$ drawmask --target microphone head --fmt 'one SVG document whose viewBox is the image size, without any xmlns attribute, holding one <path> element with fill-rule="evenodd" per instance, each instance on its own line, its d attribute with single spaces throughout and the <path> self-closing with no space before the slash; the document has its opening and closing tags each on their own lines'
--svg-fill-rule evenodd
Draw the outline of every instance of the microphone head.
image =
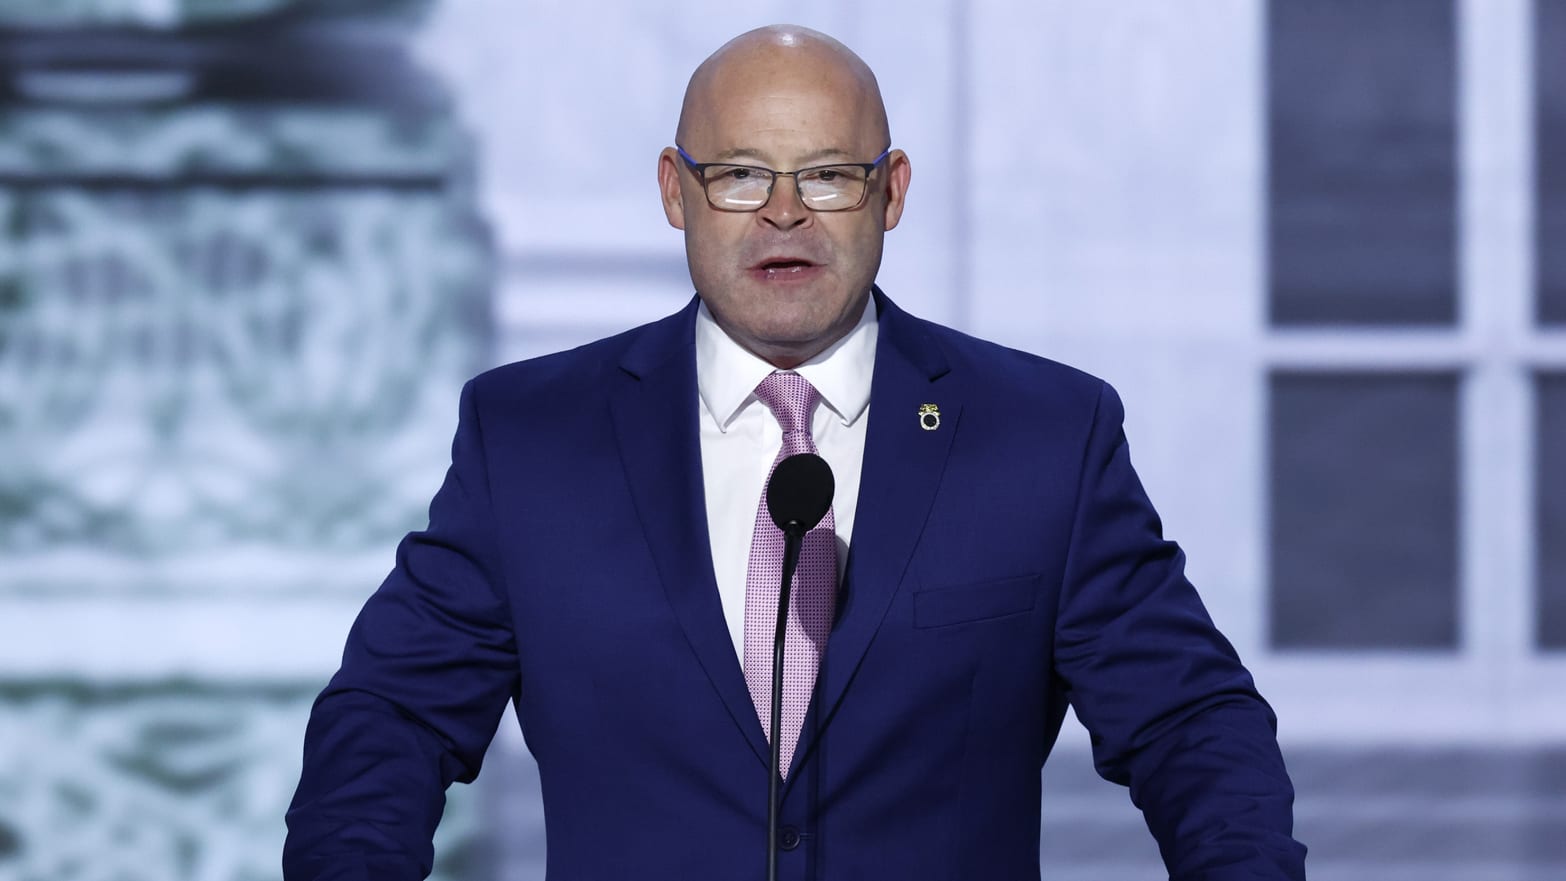
<svg viewBox="0 0 1566 881">
<path fill-rule="evenodd" d="M 817 525 L 830 509 L 835 489 L 835 483 L 832 472 L 826 461 L 816 454 L 802 453 L 787 457 L 778 463 L 767 486 L 766 499 L 769 513 L 776 525 L 786 533 L 793 532 L 801 536 Z"/>
</svg>

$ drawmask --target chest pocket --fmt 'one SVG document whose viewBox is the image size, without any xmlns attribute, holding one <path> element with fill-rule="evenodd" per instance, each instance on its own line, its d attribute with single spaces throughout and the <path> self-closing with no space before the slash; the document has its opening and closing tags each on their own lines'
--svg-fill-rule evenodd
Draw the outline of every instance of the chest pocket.
<svg viewBox="0 0 1566 881">
<path fill-rule="evenodd" d="M 928 628 L 987 620 L 1033 610 L 1039 590 L 1040 575 L 1030 575 L 995 580 L 918 588 L 913 596 L 914 625 L 918 628 Z"/>
</svg>

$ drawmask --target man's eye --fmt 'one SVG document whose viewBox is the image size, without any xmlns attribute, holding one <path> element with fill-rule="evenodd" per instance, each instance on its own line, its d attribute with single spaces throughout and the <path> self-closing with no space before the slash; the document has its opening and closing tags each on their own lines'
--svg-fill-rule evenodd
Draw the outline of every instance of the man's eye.
<svg viewBox="0 0 1566 881">
<path fill-rule="evenodd" d="M 842 171 L 835 169 L 823 169 L 815 173 L 814 177 L 818 180 L 824 183 L 833 183 L 843 176 Z"/>
<path fill-rule="evenodd" d="M 755 172 L 751 169 L 740 167 L 730 167 L 732 168 L 723 169 L 718 176 L 722 180 L 739 182 L 747 180 L 754 176 Z"/>
</svg>

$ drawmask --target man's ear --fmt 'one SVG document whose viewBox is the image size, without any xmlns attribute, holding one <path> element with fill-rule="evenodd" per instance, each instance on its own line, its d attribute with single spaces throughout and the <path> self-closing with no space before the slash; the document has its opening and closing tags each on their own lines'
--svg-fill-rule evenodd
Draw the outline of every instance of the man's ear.
<svg viewBox="0 0 1566 881">
<path fill-rule="evenodd" d="M 682 198 L 682 183 L 680 174 L 682 159 L 673 147 L 663 149 L 659 157 L 657 174 L 661 198 L 666 217 L 671 226 L 681 230 L 685 229 L 684 209 Z"/>
<path fill-rule="evenodd" d="M 895 150 L 885 159 L 886 179 L 885 189 L 886 199 L 884 222 L 884 229 L 889 230 L 896 228 L 902 214 L 911 176 L 911 163 L 903 150 Z"/>
</svg>

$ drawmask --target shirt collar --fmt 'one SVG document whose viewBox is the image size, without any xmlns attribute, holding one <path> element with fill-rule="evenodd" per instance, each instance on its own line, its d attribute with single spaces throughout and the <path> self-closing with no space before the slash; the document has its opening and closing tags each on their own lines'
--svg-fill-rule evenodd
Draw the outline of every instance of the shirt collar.
<svg viewBox="0 0 1566 881">
<path fill-rule="evenodd" d="M 703 301 L 699 306 L 696 320 L 695 337 L 698 391 L 705 407 L 720 431 L 726 432 L 734 420 L 754 398 L 755 387 L 775 369 L 772 365 L 739 345 L 717 325 Z M 845 425 L 852 425 L 868 407 L 877 340 L 877 316 L 873 297 L 867 297 L 865 307 L 857 324 L 841 339 L 794 370 L 815 387 L 823 402 Z"/>
</svg>

